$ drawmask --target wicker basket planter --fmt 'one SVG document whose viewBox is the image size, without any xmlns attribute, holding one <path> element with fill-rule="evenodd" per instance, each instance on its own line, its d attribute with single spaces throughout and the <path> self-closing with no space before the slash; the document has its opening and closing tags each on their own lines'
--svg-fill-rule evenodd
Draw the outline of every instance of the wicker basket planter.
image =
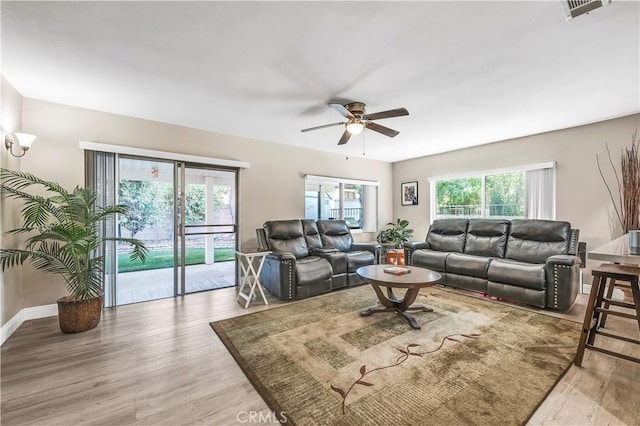
<svg viewBox="0 0 640 426">
<path fill-rule="evenodd" d="M 57 300 L 59 322 L 60 328 L 63 333 L 76 333 L 89 330 L 97 326 L 100 321 L 103 303 L 103 296 L 87 300 L 73 300 L 70 296 L 66 296 Z"/>
</svg>

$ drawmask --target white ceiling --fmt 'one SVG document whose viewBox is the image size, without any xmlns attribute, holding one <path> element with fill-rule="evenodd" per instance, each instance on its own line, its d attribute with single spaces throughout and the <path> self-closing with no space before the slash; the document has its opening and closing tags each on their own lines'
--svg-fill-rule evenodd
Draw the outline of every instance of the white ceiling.
<svg viewBox="0 0 640 426">
<path fill-rule="evenodd" d="M 1 1 L 2 72 L 23 96 L 207 130 L 350 155 L 362 155 L 364 145 L 366 157 L 390 162 L 609 119 L 640 112 L 640 13 L 638 1 L 619 1 L 567 22 L 558 0 L 525 2 L 13 2 Z M 405 106 L 411 115 L 377 121 L 401 132 L 394 140 L 370 131 L 353 137 L 347 146 L 336 146 L 343 130 L 338 126 L 301 134 L 300 129 L 340 121 L 342 117 L 325 105 L 330 101 L 362 101 L 368 105 L 368 113 Z"/>
</svg>

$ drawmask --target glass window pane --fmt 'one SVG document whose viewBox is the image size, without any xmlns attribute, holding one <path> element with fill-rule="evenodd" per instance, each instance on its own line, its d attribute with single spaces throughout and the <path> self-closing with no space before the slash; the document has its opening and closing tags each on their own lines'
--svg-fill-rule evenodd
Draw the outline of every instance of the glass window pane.
<svg viewBox="0 0 640 426">
<path fill-rule="evenodd" d="M 377 228 L 377 186 L 373 185 L 349 183 L 341 183 L 334 181 L 327 181 L 316 179 L 307 179 L 305 183 L 305 218 L 314 220 L 323 219 L 344 219 L 352 230 L 362 230 L 366 232 L 375 232 Z"/>
<path fill-rule="evenodd" d="M 481 203 L 482 197 L 482 185 L 480 177 L 472 177 L 470 178 L 465 178 L 446 180 L 436 182 L 436 219 L 446 218 L 463 217 L 471 218 L 474 217 L 482 217 L 482 207 Z"/>
<path fill-rule="evenodd" d="M 344 219 L 351 229 L 362 229 L 363 225 L 363 210 L 364 190 L 364 186 L 362 185 L 345 184 L 343 193 L 344 195 Z"/>
<path fill-rule="evenodd" d="M 525 176 L 524 172 L 517 172 L 513 173 L 506 173 L 486 176 L 485 184 L 486 200 L 486 213 L 485 217 L 490 218 L 504 218 L 508 219 L 515 218 L 524 218 L 525 214 L 526 186 Z"/>
<path fill-rule="evenodd" d="M 307 182 L 305 193 L 305 219 L 337 219 L 341 218 L 340 213 L 340 197 L 339 184 L 331 183 L 327 183 Z"/>
</svg>

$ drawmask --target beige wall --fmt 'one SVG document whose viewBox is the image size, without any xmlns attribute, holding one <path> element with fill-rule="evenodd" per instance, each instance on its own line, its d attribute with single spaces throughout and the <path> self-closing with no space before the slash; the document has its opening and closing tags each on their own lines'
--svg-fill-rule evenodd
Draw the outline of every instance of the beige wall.
<svg viewBox="0 0 640 426">
<path fill-rule="evenodd" d="M 22 98 L 11 88 L 2 95 L 3 111 L 14 111 L 15 127 L 39 136 L 33 148 L 21 162 L 7 163 L 6 152 L 1 153 L 3 164 L 55 180 L 68 187 L 83 184 L 83 154 L 77 143 L 81 140 L 251 162 L 251 168 L 241 171 L 240 202 L 240 240 L 242 246 L 255 246 L 254 229 L 268 219 L 301 217 L 304 213 L 304 173 L 380 181 L 379 198 L 379 228 L 396 216 L 408 219 L 415 230 L 417 239 L 423 239 L 430 222 L 428 177 L 463 172 L 483 170 L 550 161 L 557 161 L 557 218 L 569 221 L 581 231 L 581 238 L 593 248 L 619 234 L 611 215 L 611 204 L 595 163 L 595 154 L 606 155 L 605 141 L 616 158 L 622 148 L 630 144 L 632 134 L 640 125 L 640 114 L 575 128 L 526 137 L 463 150 L 390 164 L 351 157 L 347 160 L 344 156 L 193 129 Z M 51 284 L 52 277 L 24 268 L 24 287 L 15 285 L 20 279 L 5 280 L 3 302 L 3 324 L 21 308 L 49 304 L 66 293 L 61 282 Z M 419 181 L 419 206 L 400 206 L 400 182 Z M 3 204 L 3 226 L 6 226 L 5 209 Z"/>
<path fill-rule="evenodd" d="M 588 244 L 588 248 L 594 248 L 621 234 L 619 226 L 613 219 L 610 199 L 598 171 L 596 163 L 596 153 L 607 162 L 605 142 L 609 145 L 614 163 L 619 166 L 619 157 L 622 149 L 630 145 L 634 131 L 640 130 L 640 114 L 573 128 L 520 138 L 453 152 L 399 162 L 393 165 L 394 195 L 394 216 L 408 219 L 415 230 L 417 239 L 424 239 L 431 220 L 429 208 L 430 198 L 429 177 L 464 172 L 485 170 L 552 161 L 556 162 L 557 219 L 570 221 L 572 226 L 580 229 L 580 239 Z M 414 180 L 419 181 L 419 206 L 400 206 L 399 183 Z M 606 173 L 608 177 L 613 178 L 612 173 Z"/>
<path fill-rule="evenodd" d="M 5 272 L 0 272 L 0 321 L 2 326 L 23 308 L 22 267 L 9 269 Z M 22 131 L 21 117 L 23 98 L 2 76 L 1 83 L 1 113 L 2 131 L 13 133 Z M 2 234 L 6 231 L 19 226 L 17 206 L 13 201 L 1 199 L 0 204 L 0 246 L 7 248 L 17 247 L 16 237 Z M 20 158 L 12 157 L 4 147 L 4 134 L 0 150 L 0 167 L 16 170 L 20 170 L 21 164 Z"/>
<path fill-rule="evenodd" d="M 345 156 L 187 128 L 24 98 L 22 122 L 24 131 L 38 135 L 37 143 L 22 162 L 22 169 L 48 179 L 55 180 L 69 188 L 84 183 L 83 152 L 77 147 L 80 140 L 235 160 L 246 161 L 252 166 L 242 171 L 240 177 L 240 240 L 242 246 L 255 246 L 255 229 L 270 219 L 300 218 L 304 216 L 304 174 L 310 174 L 380 181 L 379 196 L 379 223 L 384 224 L 392 218 L 392 166 L 388 163 Z M 50 285 L 51 278 L 25 267 L 24 307 L 54 303 L 57 298 L 65 293 L 63 284 Z M 375 238 L 371 234 L 363 238 Z"/>
</svg>

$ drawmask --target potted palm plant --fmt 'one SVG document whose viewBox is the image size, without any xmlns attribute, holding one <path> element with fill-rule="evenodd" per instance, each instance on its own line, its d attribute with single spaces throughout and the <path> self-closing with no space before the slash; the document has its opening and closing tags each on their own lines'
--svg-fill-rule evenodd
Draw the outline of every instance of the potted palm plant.
<svg viewBox="0 0 640 426">
<path fill-rule="evenodd" d="M 385 229 L 380 232 L 377 237 L 377 241 L 382 244 L 388 244 L 393 245 L 394 250 L 388 251 L 387 256 L 388 257 L 387 261 L 396 264 L 404 264 L 404 250 L 398 250 L 403 248 L 403 244 L 411 239 L 414 231 L 408 228 L 409 224 L 407 220 L 398 218 L 396 222 L 391 222 L 387 224 Z M 389 254 L 393 253 L 392 259 L 389 258 Z"/>
<path fill-rule="evenodd" d="M 96 194 L 92 189 L 77 187 L 70 193 L 57 183 L 43 180 L 29 173 L 0 169 L 0 187 L 3 197 L 17 200 L 23 203 L 20 212 L 23 226 L 6 232 L 26 236 L 23 249 L 11 248 L 0 248 L 0 266 L 3 270 L 29 262 L 38 270 L 59 275 L 66 283 L 69 295 L 58 300 L 58 312 L 60 327 L 63 332 L 70 333 L 85 331 L 95 327 L 100 321 L 104 292 L 104 246 L 106 241 L 118 241 L 128 243 L 131 247 L 131 258 L 144 261 L 148 250 L 142 242 L 136 239 L 116 237 L 105 237 L 99 231 L 101 224 L 119 214 L 125 214 L 127 209 L 122 205 L 98 207 Z M 33 189 L 40 193 L 44 190 L 46 195 L 38 195 L 26 191 Z"/>
</svg>

